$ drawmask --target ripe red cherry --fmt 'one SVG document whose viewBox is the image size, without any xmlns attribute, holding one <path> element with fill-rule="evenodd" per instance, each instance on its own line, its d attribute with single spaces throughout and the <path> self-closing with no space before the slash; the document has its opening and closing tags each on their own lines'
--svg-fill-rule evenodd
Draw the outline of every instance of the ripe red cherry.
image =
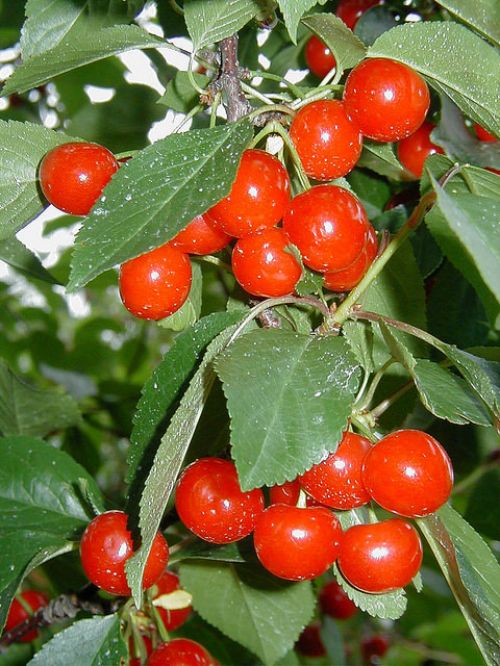
<svg viewBox="0 0 500 666">
<path fill-rule="evenodd" d="M 184 608 L 169 610 L 159 607 L 157 609 L 168 632 L 173 631 L 185 623 L 191 614 L 192 607 L 190 606 Z M 181 588 L 179 578 L 176 574 L 170 571 L 165 571 L 156 583 L 157 593 L 155 599 L 163 595 L 167 595 Z"/>
<path fill-rule="evenodd" d="M 120 268 L 119 284 L 121 297 L 125 306 L 135 317 L 152 320 L 160 320 L 176 312 L 185 302 L 189 294 L 191 283 L 191 266 L 188 255 L 166 243 L 160 247 L 124 263 Z"/>
<path fill-rule="evenodd" d="M 497 138 L 492 134 L 477 123 L 474 123 L 473 127 L 477 137 L 480 141 L 487 142 L 496 142 Z"/>
<path fill-rule="evenodd" d="M 409 517 L 424 516 L 434 512 L 447 501 L 451 493 L 453 482 L 453 468 L 446 452 L 436 439 L 424 432 L 416 430 L 400 430 L 385 437 L 372 448 L 366 457 L 363 466 L 363 481 L 368 492 L 375 501 L 387 510 Z"/>
<path fill-rule="evenodd" d="M 418 533 L 409 523 L 401 519 L 393 519 L 373 524 L 358 525 L 350 528 L 344 533 L 338 558 L 338 565 L 343 575 L 352 586 L 369 593 L 383 593 L 407 585 L 418 572 L 422 561 L 422 546 Z"/>
<path fill-rule="evenodd" d="M 190 254 L 201 255 L 206 255 L 218 252 L 228 245 L 231 239 L 228 235 L 207 223 L 202 215 L 198 215 L 187 227 L 177 234 L 170 244 L 182 252 Z"/>
<path fill-rule="evenodd" d="M 361 646 L 361 653 L 363 658 L 363 662 L 369 666 L 381 663 L 380 662 L 380 658 L 384 656 L 390 647 L 390 642 L 385 636 L 379 635 L 375 635 L 362 639 Z"/>
<path fill-rule="evenodd" d="M 347 619 L 358 613 L 358 608 L 337 582 L 332 580 L 323 587 L 320 592 L 319 599 L 321 610 L 326 614 L 335 619 Z"/>
<path fill-rule="evenodd" d="M 357 22 L 362 15 L 364 13 L 369 9 L 374 6 L 382 4 L 384 0 L 340 0 L 336 10 L 336 15 L 353 31 Z"/>
<path fill-rule="evenodd" d="M 304 53 L 307 66 L 308 66 L 309 70 L 319 78 L 323 79 L 336 65 L 335 57 L 327 45 L 319 38 L 315 35 L 313 35 L 306 44 Z"/>
<path fill-rule="evenodd" d="M 315 578 L 325 572 L 337 558 L 342 532 L 339 522 L 332 512 L 325 508 L 318 507 L 306 508 L 293 507 L 282 504 L 275 504 L 267 508 L 257 519 L 254 534 L 254 545 L 259 560 L 266 569 L 279 578 L 296 581 Z"/>
<path fill-rule="evenodd" d="M 422 176 L 425 160 L 431 155 L 444 153 L 443 149 L 435 144 L 430 139 L 430 135 L 435 126 L 434 124 L 425 121 L 412 135 L 399 142 L 397 150 L 399 160 L 406 169 L 418 179 Z"/>
<path fill-rule="evenodd" d="M 130 595 L 130 589 L 126 579 L 125 564 L 133 554 L 133 542 L 131 533 L 127 528 L 127 515 L 120 511 L 110 511 L 101 514 L 94 518 L 84 531 L 80 544 L 80 552 L 83 569 L 90 581 L 100 588 L 111 593 L 121 595 Z M 163 572 L 168 561 L 169 555 L 168 545 L 162 534 L 157 533 L 148 558 L 143 578 L 143 588 L 148 589 L 157 581 Z"/>
<path fill-rule="evenodd" d="M 8 613 L 5 625 L 4 631 L 9 632 L 27 619 L 40 608 L 46 606 L 49 602 L 49 598 L 43 593 L 33 590 L 26 590 L 20 594 L 23 600 L 31 609 L 32 613 L 29 614 L 17 598 L 13 600 Z M 33 630 L 23 635 L 19 640 L 22 642 L 30 642 L 34 640 L 38 637 L 38 630 Z"/>
<path fill-rule="evenodd" d="M 119 166 L 113 154 L 104 147 L 94 143 L 72 142 L 57 147 L 48 152 L 41 162 L 39 175 L 42 191 L 49 202 L 64 212 L 74 215 L 87 215 L 101 194 L 103 190 Z"/>
<path fill-rule="evenodd" d="M 361 472 L 363 461 L 371 448 L 369 440 L 355 433 L 345 432 L 336 453 L 330 455 L 322 462 L 314 466 L 300 477 L 300 484 L 314 499 L 324 505 L 341 510 L 349 510 L 363 505 L 370 501 L 370 497 L 363 485 Z"/>
<path fill-rule="evenodd" d="M 326 655 L 326 651 L 321 638 L 320 631 L 320 627 L 318 623 L 313 623 L 305 628 L 300 635 L 295 647 L 299 653 L 307 657 L 320 657 Z"/>
<path fill-rule="evenodd" d="M 288 208 L 283 221 L 283 227 L 292 242 L 299 248 L 305 264 L 314 270 L 321 271 L 333 271 L 345 269 L 359 257 L 365 245 L 365 236 L 369 222 L 365 211 L 359 200 L 344 188 L 328 185 L 320 185 L 312 188 L 295 197 Z"/>
<path fill-rule="evenodd" d="M 361 154 L 362 146 L 362 134 L 346 115 L 343 103 L 335 100 L 324 100 L 310 103 L 299 110 L 292 122 L 290 129 L 290 135 L 307 175 L 317 180 L 324 181 L 333 179 L 347 174 L 356 164 Z"/>
<path fill-rule="evenodd" d="M 413 134 L 424 121 L 429 107 L 430 97 L 427 85 L 420 75 L 408 66 L 390 59 L 374 58 L 364 60 L 352 70 L 346 81 L 344 92 L 344 104 L 347 115 L 366 137 L 383 142 L 399 141 Z"/>
<path fill-rule="evenodd" d="M 300 493 L 300 485 L 298 479 L 293 480 L 295 481 L 287 482 L 283 484 L 274 486 L 269 489 L 269 496 L 271 504 L 286 504 L 292 506 L 296 506 Z"/>
<path fill-rule="evenodd" d="M 234 248 L 232 255 L 232 266 L 235 278 L 245 291 L 253 295 L 261 297 L 275 297 L 282 296 L 292 293 L 302 274 L 302 269 L 298 261 L 287 248 L 290 244 L 290 240 L 281 229 L 273 228 L 259 231 L 239 239 Z"/>
<path fill-rule="evenodd" d="M 326 273 L 324 275 L 324 284 L 327 289 L 336 292 L 341 292 L 348 291 L 355 287 L 361 280 L 377 255 L 378 249 L 378 241 L 375 229 L 369 224 L 366 234 L 366 241 L 365 246 L 360 256 L 348 267 L 344 270 Z"/>
<path fill-rule="evenodd" d="M 134 640 L 132 636 L 131 636 L 128 643 L 129 649 L 129 654 L 131 657 L 129 660 L 129 666 L 141 666 L 142 662 L 140 657 L 135 657 L 131 656 L 138 653 L 134 646 Z M 151 639 L 147 636 L 143 635 L 142 638 L 147 657 L 151 654 L 153 650 L 152 643 Z"/>
<path fill-rule="evenodd" d="M 176 509 L 181 520 L 194 534 L 207 541 L 218 544 L 235 542 L 247 536 L 253 531 L 256 519 L 264 508 L 264 498 L 261 490 L 257 489 L 247 492 L 242 492 L 238 479 L 236 468 L 232 462 L 217 458 L 201 458 L 190 465 L 182 472 L 176 491 Z"/>
<path fill-rule="evenodd" d="M 150 656 L 147 663 L 148 666 L 216 666 L 217 662 L 208 652 L 205 648 L 198 643 L 192 640 L 183 638 L 177 638 L 165 643 L 161 644 Z"/>
<path fill-rule="evenodd" d="M 236 178 L 229 195 L 205 213 L 207 221 L 230 236 L 241 237 L 261 229 L 273 227 L 281 220 L 290 198 L 290 180 L 286 170 L 277 158 L 264 151 L 252 149 L 244 151 L 239 167 Z"/>
</svg>

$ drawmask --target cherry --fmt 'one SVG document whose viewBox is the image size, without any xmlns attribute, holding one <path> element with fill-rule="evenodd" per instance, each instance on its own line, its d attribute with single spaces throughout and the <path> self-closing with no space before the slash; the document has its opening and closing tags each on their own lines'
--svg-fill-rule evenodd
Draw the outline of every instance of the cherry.
<svg viewBox="0 0 500 666">
<path fill-rule="evenodd" d="M 184 608 L 169 610 L 159 607 L 157 609 L 168 632 L 173 631 L 185 623 L 191 614 L 192 608 L 193 607 L 189 606 Z M 157 593 L 154 598 L 164 595 L 168 595 L 176 590 L 180 589 L 180 584 L 179 577 L 174 573 L 166 570 L 156 583 Z"/>
<path fill-rule="evenodd" d="M 72 142 L 58 146 L 47 153 L 41 162 L 39 174 L 41 189 L 49 202 L 64 212 L 74 215 L 87 215 L 100 196 L 104 188 L 117 170 L 119 165 L 113 154 L 104 147 L 94 143 Z"/>
<path fill-rule="evenodd" d="M 314 466 L 300 477 L 300 484 L 313 498 L 324 505 L 341 510 L 348 510 L 364 505 L 370 500 L 370 496 L 364 488 L 361 473 L 363 461 L 371 447 L 369 440 L 355 433 L 345 432 L 336 453 L 330 455 L 322 462 Z"/>
<path fill-rule="evenodd" d="M 80 544 L 80 552 L 83 569 L 90 581 L 98 587 L 110 593 L 127 596 L 131 594 L 125 571 L 125 563 L 133 554 L 133 543 L 132 536 L 127 527 L 127 515 L 121 511 L 110 511 L 101 514 L 94 518 L 84 531 Z M 161 533 L 156 534 L 146 565 L 143 577 L 143 588 L 147 589 L 157 581 L 163 572 L 168 561 L 169 555 L 168 544 Z"/>
<path fill-rule="evenodd" d="M 284 217 L 283 227 L 292 242 L 299 248 L 305 264 L 314 270 L 323 271 L 333 271 L 345 269 L 359 257 L 365 245 L 365 236 L 369 223 L 365 210 L 357 198 L 345 189 L 337 186 L 327 185 L 320 185 L 307 190 L 293 199 Z"/>
<path fill-rule="evenodd" d="M 378 249 L 378 242 L 375 230 L 370 224 L 365 235 L 366 240 L 365 246 L 360 256 L 348 267 L 344 270 L 326 273 L 324 275 L 324 286 L 328 289 L 335 292 L 341 292 L 348 291 L 356 286 L 361 280 L 377 255 Z"/>
<path fill-rule="evenodd" d="M 336 65 L 336 61 L 334 55 L 326 44 L 319 38 L 315 34 L 307 41 L 304 52 L 306 63 L 310 71 L 322 80 Z"/>
<path fill-rule="evenodd" d="M 428 87 L 422 77 L 411 68 L 399 62 L 383 58 L 371 58 L 363 61 L 352 70 L 347 79 L 344 91 L 344 104 L 347 115 L 365 136 L 380 142 L 400 141 L 414 133 L 424 121 L 429 107 L 430 99 Z"/>
<path fill-rule="evenodd" d="M 129 654 L 131 657 L 129 660 L 129 666 L 141 666 L 142 662 L 140 657 L 133 657 L 132 655 L 139 653 L 134 649 L 134 640 L 132 636 L 130 636 L 128 645 L 129 647 Z M 144 643 L 144 647 L 147 655 L 148 656 L 152 653 L 153 649 L 152 642 L 148 636 L 142 635 L 141 637 Z"/>
<path fill-rule="evenodd" d="M 338 565 L 343 575 L 352 586 L 369 593 L 384 593 L 406 585 L 412 580 L 419 570 L 422 560 L 422 545 L 417 532 L 409 523 L 401 519 L 392 519 L 383 522 L 353 526 L 344 533 L 338 558 Z"/>
<path fill-rule="evenodd" d="M 380 663 L 380 658 L 384 656 L 390 647 L 390 642 L 385 636 L 379 635 L 375 635 L 361 639 L 361 652 L 364 663 L 369 666 Z"/>
<path fill-rule="evenodd" d="M 325 648 L 321 639 L 319 623 L 313 623 L 305 628 L 300 635 L 295 647 L 299 653 L 307 657 L 319 657 L 327 655 Z"/>
<path fill-rule="evenodd" d="M 353 30 L 360 17 L 371 7 L 383 4 L 383 0 L 340 0 L 336 10 L 336 16 L 340 18 L 351 30 Z"/>
<path fill-rule="evenodd" d="M 282 296 L 292 293 L 302 274 L 302 269 L 298 261 L 288 249 L 290 241 L 282 229 L 272 228 L 259 231 L 239 239 L 234 248 L 232 256 L 232 266 L 235 278 L 245 291 L 253 295 L 261 297 L 275 297 Z"/>
<path fill-rule="evenodd" d="M 353 169 L 361 154 L 362 146 L 362 134 L 346 115 L 343 102 L 335 100 L 324 100 L 310 103 L 299 110 L 292 122 L 290 129 L 290 135 L 307 175 L 317 180 L 324 181 L 329 180 L 343 176 Z"/>
<path fill-rule="evenodd" d="M 256 519 L 264 508 L 264 497 L 260 488 L 245 492 L 240 489 L 235 463 L 217 458 L 201 458 L 190 465 L 182 472 L 176 491 L 176 510 L 181 520 L 194 534 L 207 541 L 220 544 L 235 542 L 247 536 L 253 531 Z"/>
<path fill-rule="evenodd" d="M 191 266 L 188 255 L 173 247 L 169 243 L 124 263 L 120 268 L 119 284 L 121 297 L 125 306 L 134 316 L 142 319 L 159 320 L 168 316 L 179 310 L 186 300 L 189 294 L 191 283 Z"/>
<path fill-rule="evenodd" d="M 252 149 L 244 151 L 236 177 L 229 195 L 209 210 L 205 215 L 205 220 L 212 224 L 218 229 L 231 236 L 240 237 L 259 230 L 275 226 L 282 218 L 290 198 L 290 180 L 286 170 L 277 158 L 261 150 Z"/>
<path fill-rule="evenodd" d="M 192 640 L 183 638 L 176 638 L 157 647 L 148 659 L 147 666 L 216 666 L 217 662 L 202 645 Z"/>
<path fill-rule="evenodd" d="M 330 567 L 337 558 L 342 532 L 339 522 L 332 512 L 325 508 L 319 507 L 303 508 L 288 506 L 284 504 L 275 504 L 270 506 L 257 518 L 254 534 L 254 543 L 257 556 L 264 567 L 277 577 L 295 581 L 311 579 L 321 575 Z"/>
<path fill-rule="evenodd" d="M 269 489 L 269 495 L 271 504 L 286 504 L 294 507 L 298 501 L 300 493 L 300 485 L 298 479 L 293 480 L 295 481 L 286 482 L 281 485 L 275 485 Z"/>
<path fill-rule="evenodd" d="M 172 246 L 185 253 L 199 255 L 206 255 L 218 252 L 229 244 L 231 237 L 206 222 L 204 216 L 198 214 L 187 227 L 178 233 L 170 243 Z"/>
<path fill-rule="evenodd" d="M 336 581 L 332 580 L 321 589 L 319 596 L 319 600 L 320 606 L 323 612 L 333 618 L 338 619 L 347 619 L 358 613 L 358 608 L 342 588 Z"/>
<path fill-rule="evenodd" d="M 368 492 L 375 501 L 387 510 L 409 517 L 425 516 L 435 511 L 446 502 L 451 493 L 453 482 L 453 468 L 446 452 L 436 439 L 424 432 L 416 430 L 400 430 L 385 437 L 372 448 L 366 457 L 363 466 L 363 481 Z"/>
<path fill-rule="evenodd" d="M 49 598 L 43 593 L 33 590 L 26 590 L 19 595 L 32 611 L 32 613 L 28 612 L 17 598 L 13 600 L 8 613 L 5 625 L 4 631 L 9 632 L 29 618 L 34 613 L 40 608 L 46 606 L 49 602 Z M 30 642 L 34 640 L 38 637 L 38 631 L 34 630 L 25 634 L 17 640 L 24 642 Z"/>
<path fill-rule="evenodd" d="M 413 134 L 399 142 L 397 150 L 399 160 L 406 170 L 418 178 L 422 176 L 425 160 L 431 155 L 444 153 L 443 149 L 432 142 L 429 136 L 436 125 L 425 121 Z"/>
<path fill-rule="evenodd" d="M 497 138 L 492 134 L 477 123 L 474 123 L 473 127 L 477 137 L 480 141 L 487 142 L 496 142 Z"/>
</svg>

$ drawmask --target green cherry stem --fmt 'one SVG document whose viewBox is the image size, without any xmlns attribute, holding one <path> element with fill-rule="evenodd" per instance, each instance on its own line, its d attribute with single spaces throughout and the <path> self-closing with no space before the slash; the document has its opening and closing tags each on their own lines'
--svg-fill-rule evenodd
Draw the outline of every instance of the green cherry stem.
<svg viewBox="0 0 500 666">
<path fill-rule="evenodd" d="M 304 171 L 302 165 L 300 158 L 288 133 L 279 123 L 272 123 L 273 131 L 281 137 L 291 157 L 299 179 L 304 190 L 312 188 L 308 177 Z"/>
</svg>

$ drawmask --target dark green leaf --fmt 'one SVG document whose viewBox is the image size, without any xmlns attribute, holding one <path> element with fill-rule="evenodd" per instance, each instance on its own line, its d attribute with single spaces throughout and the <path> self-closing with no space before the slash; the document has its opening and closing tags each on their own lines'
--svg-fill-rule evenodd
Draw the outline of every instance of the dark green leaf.
<svg viewBox="0 0 500 666">
<path fill-rule="evenodd" d="M 466 511 L 464 517 L 476 530 L 480 532 L 488 538 L 497 540 L 500 521 L 500 504 L 497 500 L 500 486 L 500 469 L 491 469 L 482 475 L 477 482 L 469 498 Z"/>
<path fill-rule="evenodd" d="M 108 268 L 157 247 L 171 239 L 197 215 L 204 212 L 228 193 L 233 182 L 242 152 L 251 139 L 252 129 L 248 120 L 215 128 L 171 135 L 140 152 L 123 166 L 115 175 L 83 226 L 76 240 L 69 290 L 76 290 Z"/>
<path fill-rule="evenodd" d="M 368 46 L 372 45 L 379 36 L 388 30 L 396 26 L 397 22 L 392 12 L 384 6 L 373 6 L 367 11 L 363 12 L 359 19 L 356 22 L 354 33 L 360 38 L 362 42 Z"/>
<path fill-rule="evenodd" d="M 498 45 L 500 41 L 500 25 L 497 19 L 498 6 L 496 0 L 474 0 L 474 2 L 464 2 L 464 0 L 436 0 L 437 3 L 446 9 L 457 18 L 473 28 L 486 37 L 495 44 Z"/>
<path fill-rule="evenodd" d="M 315 5 L 318 4 L 325 4 L 326 0 L 322 0 L 322 2 L 317 3 L 317 0 L 278 0 L 279 7 L 283 15 L 285 24 L 292 40 L 296 45 L 297 41 L 297 31 L 300 20 L 304 14 Z"/>
<path fill-rule="evenodd" d="M 167 85 L 165 93 L 157 102 L 179 113 L 186 113 L 199 102 L 199 94 L 193 87 L 187 72 L 182 71 L 178 71 L 173 79 Z M 205 88 L 210 80 L 206 75 L 195 73 L 193 75 L 196 82 L 201 88 Z"/>
<path fill-rule="evenodd" d="M 197 540 L 175 552 L 169 560 L 170 564 L 190 559 L 201 560 L 209 560 L 221 562 L 244 563 L 246 559 L 241 549 L 242 542 L 234 543 L 218 546 L 202 540 Z"/>
<path fill-rule="evenodd" d="M 200 315 L 202 303 L 202 272 L 199 264 L 192 262 L 192 277 L 191 288 L 187 299 L 181 308 L 173 314 L 159 321 L 159 325 L 163 328 L 179 332 L 195 324 Z"/>
<path fill-rule="evenodd" d="M 323 293 L 323 275 L 314 272 L 303 266 L 302 276 L 296 286 L 295 290 L 298 295 L 303 296 L 311 294 L 317 294 L 319 295 Z"/>
<path fill-rule="evenodd" d="M 362 154 L 358 162 L 358 166 L 367 168 L 383 176 L 396 180 L 402 180 L 405 175 L 405 171 L 398 161 L 391 144 L 382 144 L 367 140 L 363 142 L 363 149 Z"/>
<path fill-rule="evenodd" d="M 194 50 L 198 51 L 204 47 L 220 41 L 225 38 L 230 36 L 242 28 L 259 12 L 260 8 L 258 0 L 211 0 L 207 2 L 203 0 L 185 0 L 184 7 L 184 16 L 188 30 L 193 42 Z"/>
<path fill-rule="evenodd" d="M 43 266 L 38 257 L 27 248 L 16 237 L 12 237 L 4 240 L 0 240 L 0 259 L 27 276 L 41 280 L 50 284 L 58 284 L 58 282 Z"/>
<path fill-rule="evenodd" d="M 500 176 L 481 168 L 464 165 L 459 172 L 455 173 L 448 182 L 445 189 L 455 194 L 464 194 L 471 193 L 477 195 L 500 200 Z M 450 171 L 454 165 L 453 161 L 449 158 L 443 155 L 436 154 L 427 159 L 423 176 L 421 180 L 421 194 L 427 193 L 432 186 L 430 178 L 431 174 L 438 181 Z"/>
</svg>

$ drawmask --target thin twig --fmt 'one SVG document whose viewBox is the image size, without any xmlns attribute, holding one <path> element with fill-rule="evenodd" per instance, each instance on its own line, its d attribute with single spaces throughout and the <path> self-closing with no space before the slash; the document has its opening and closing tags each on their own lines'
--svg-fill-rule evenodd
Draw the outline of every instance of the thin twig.
<svg viewBox="0 0 500 666">
<path fill-rule="evenodd" d="M 252 107 L 247 100 L 243 92 L 241 84 L 241 78 L 242 74 L 238 62 L 238 35 L 234 34 L 220 42 L 221 60 L 221 66 L 219 75 L 210 87 L 216 91 L 222 90 L 225 94 L 225 98 L 224 105 L 226 109 L 227 118 L 229 122 L 235 122 L 249 113 Z"/>
</svg>

